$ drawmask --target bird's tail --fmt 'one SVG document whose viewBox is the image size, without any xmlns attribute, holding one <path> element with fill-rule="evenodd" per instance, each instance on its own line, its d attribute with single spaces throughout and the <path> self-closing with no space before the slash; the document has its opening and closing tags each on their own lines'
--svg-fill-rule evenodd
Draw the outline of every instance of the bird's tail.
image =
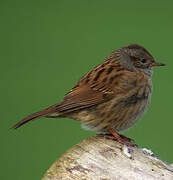
<svg viewBox="0 0 173 180">
<path fill-rule="evenodd" d="M 37 119 L 43 117 L 45 117 L 49 115 L 54 112 L 55 112 L 55 108 L 56 107 L 52 106 L 50 107 L 49 107 L 38 112 L 32 114 L 26 117 L 13 126 L 12 125 L 12 129 L 16 129 L 28 122 L 32 120 Z"/>
</svg>

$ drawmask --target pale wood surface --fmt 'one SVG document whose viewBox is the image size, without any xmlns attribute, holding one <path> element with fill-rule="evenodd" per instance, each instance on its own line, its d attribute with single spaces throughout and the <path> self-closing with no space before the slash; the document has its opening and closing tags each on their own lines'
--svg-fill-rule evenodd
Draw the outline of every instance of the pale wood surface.
<svg viewBox="0 0 173 180">
<path fill-rule="evenodd" d="M 46 173 L 42 180 L 173 180 L 173 166 L 166 163 L 158 159 L 151 151 L 137 147 L 130 147 L 131 154 L 125 153 L 126 147 L 112 140 L 104 138 L 103 136 L 95 136 L 84 140 L 70 149 L 57 160 L 50 168 Z"/>
</svg>

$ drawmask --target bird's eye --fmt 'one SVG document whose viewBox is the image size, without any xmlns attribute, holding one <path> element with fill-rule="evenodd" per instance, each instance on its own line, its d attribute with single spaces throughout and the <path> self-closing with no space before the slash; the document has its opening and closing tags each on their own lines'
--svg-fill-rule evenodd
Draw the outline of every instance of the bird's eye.
<svg viewBox="0 0 173 180">
<path fill-rule="evenodd" d="M 142 63 L 146 63 L 148 61 L 145 59 L 141 59 L 141 61 Z"/>
</svg>

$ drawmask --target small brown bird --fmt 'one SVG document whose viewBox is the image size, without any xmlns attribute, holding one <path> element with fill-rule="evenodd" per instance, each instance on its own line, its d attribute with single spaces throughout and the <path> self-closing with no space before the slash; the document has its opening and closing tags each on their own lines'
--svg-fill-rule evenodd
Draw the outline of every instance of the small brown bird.
<svg viewBox="0 0 173 180">
<path fill-rule="evenodd" d="M 155 62 L 151 54 L 142 46 L 135 44 L 131 44 L 121 48 L 112 52 L 103 63 L 99 65 L 82 77 L 72 89 L 64 98 L 62 101 L 38 112 L 31 114 L 12 127 L 15 129 L 32 120 L 40 117 L 53 118 L 61 118 L 65 117 L 80 121 L 85 128 L 94 130 L 103 133 L 108 133 L 113 135 L 112 137 L 122 144 L 130 145 L 134 144 L 125 137 L 119 134 L 117 132 L 127 129 L 135 124 L 137 120 L 141 118 L 148 106 L 150 101 L 152 90 L 152 77 L 153 67 L 158 66 L 162 66 L 165 64 L 161 63 Z"/>
</svg>

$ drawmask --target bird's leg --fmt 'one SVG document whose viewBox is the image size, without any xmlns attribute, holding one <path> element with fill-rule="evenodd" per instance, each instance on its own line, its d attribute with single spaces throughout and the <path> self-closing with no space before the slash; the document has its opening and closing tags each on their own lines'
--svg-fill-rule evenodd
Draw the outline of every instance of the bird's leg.
<svg viewBox="0 0 173 180">
<path fill-rule="evenodd" d="M 134 142 L 134 140 L 128 137 L 121 134 L 118 134 L 121 138 L 125 140 L 130 142 Z M 103 134 L 97 134 L 100 136 L 108 136 L 109 139 L 114 139 L 115 141 L 115 137 L 110 133 L 105 133 Z"/>
<path fill-rule="evenodd" d="M 108 136 L 109 139 L 113 139 L 124 145 L 131 146 L 136 146 L 136 143 L 135 145 L 132 141 L 131 143 L 131 139 L 125 136 L 121 135 L 118 134 L 115 130 L 111 129 L 107 130 L 110 132 L 112 136 Z"/>
</svg>

